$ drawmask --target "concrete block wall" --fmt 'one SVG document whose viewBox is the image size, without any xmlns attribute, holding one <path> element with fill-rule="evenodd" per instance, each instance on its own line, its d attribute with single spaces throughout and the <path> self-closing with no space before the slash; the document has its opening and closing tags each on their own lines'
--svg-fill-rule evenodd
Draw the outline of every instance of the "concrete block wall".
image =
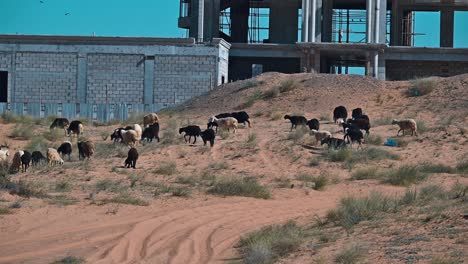
<svg viewBox="0 0 468 264">
<path fill-rule="evenodd" d="M 76 102 L 76 87 L 77 57 L 77 53 L 46 53 L 24 52 L 17 52 L 15 58 L 15 85 L 12 96 L 16 102 L 27 102 L 60 103 Z"/>
<path fill-rule="evenodd" d="M 144 75 L 144 55 L 122 54 L 87 54 L 87 103 L 104 103 L 108 102 L 121 103 L 143 103 Z M 107 96 L 106 93 L 106 85 L 107 87 Z"/>
<path fill-rule="evenodd" d="M 208 91 L 216 86 L 217 76 L 216 66 L 217 64 L 217 56 L 156 56 L 154 64 L 154 103 L 162 105 L 164 107 L 179 103 Z"/>
<path fill-rule="evenodd" d="M 468 71 L 468 62 L 446 61 L 415 61 L 393 60 L 387 60 L 385 64 L 386 68 L 386 80 L 407 80 L 422 77 L 436 76 L 447 77 L 467 73 Z"/>
</svg>

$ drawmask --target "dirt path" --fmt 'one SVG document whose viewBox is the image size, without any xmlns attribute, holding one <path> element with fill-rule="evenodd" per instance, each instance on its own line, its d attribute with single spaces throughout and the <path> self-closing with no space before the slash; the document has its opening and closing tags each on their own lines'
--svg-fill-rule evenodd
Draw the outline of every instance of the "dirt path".
<svg viewBox="0 0 468 264">
<path fill-rule="evenodd" d="M 217 263 L 236 256 L 233 247 L 241 235 L 272 223 L 279 223 L 295 218 L 324 212 L 325 208 L 331 208 L 335 201 L 321 194 L 322 198 L 309 196 L 286 200 L 261 200 L 245 198 L 221 199 L 217 202 L 178 209 L 166 208 L 159 211 L 152 206 L 154 212 L 148 212 L 147 208 L 137 209 L 133 212 L 126 212 L 126 216 L 106 216 L 94 214 L 87 217 L 86 212 L 72 211 L 45 212 L 41 210 L 25 219 L 18 219 L 18 225 L 24 227 L 14 232 L 3 232 L 0 244 L 0 263 L 46 263 L 69 254 L 83 256 L 91 263 Z M 49 214 L 55 217 L 48 219 L 42 218 Z"/>
</svg>

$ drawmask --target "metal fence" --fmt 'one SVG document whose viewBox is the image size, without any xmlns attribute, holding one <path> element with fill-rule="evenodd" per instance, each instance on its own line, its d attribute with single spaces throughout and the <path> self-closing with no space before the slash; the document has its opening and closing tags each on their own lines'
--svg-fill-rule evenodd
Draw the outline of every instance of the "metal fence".
<svg viewBox="0 0 468 264">
<path fill-rule="evenodd" d="M 0 114 L 8 112 L 18 115 L 27 115 L 38 118 L 53 116 L 58 116 L 70 119 L 79 118 L 86 118 L 103 122 L 108 122 L 112 120 L 118 120 L 123 121 L 133 114 L 152 112 L 155 112 L 163 108 L 159 105 L 153 104 L 134 104 L 130 103 L 112 104 L 98 104 L 76 103 L 19 103 L 0 103 Z"/>
</svg>

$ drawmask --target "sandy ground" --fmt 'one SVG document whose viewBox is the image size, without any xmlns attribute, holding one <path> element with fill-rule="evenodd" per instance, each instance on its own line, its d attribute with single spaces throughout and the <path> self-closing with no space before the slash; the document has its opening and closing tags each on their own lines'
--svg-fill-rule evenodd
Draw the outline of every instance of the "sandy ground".
<svg viewBox="0 0 468 264">
<path fill-rule="evenodd" d="M 287 75 L 272 73 L 256 78 L 257 86 L 246 88 L 246 81 L 234 83 L 165 113 L 161 114 L 163 135 L 169 120 L 176 120 L 178 126 L 189 123 L 204 126 L 209 115 L 238 109 L 252 94 L 278 87 L 285 79 L 294 79 L 296 88 L 272 99 L 260 99 L 246 109 L 253 118 L 253 128 L 244 128 L 224 139 L 218 137 L 214 148 L 208 151 L 198 142 L 196 146 L 186 144 L 179 138 L 176 143 L 168 145 L 153 143 L 139 148 L 141 155 L 136 170 L 121 169 L 124 159 L 113 151 L 108 155 L 102 154 L 84 165 L 77 158 L 77 152 L 63 168 L 37 169 L 15 175 L 12 179 L 45 182 L 50 185 L 62 180 L 71 181 L 74 187 L 69 195 L 78 199 L 78 203 L 67 206 L 52 205 L 38 198 L 23 199 L 0 191 L 1 206 L 20 199 L 24 206 L 8 215 L 0 215 L 0 263 L 48 263 L 69 255 L 84 257 L 90 263 L 219 263 L 238 258 L 235 247 L 240 236 L 268 225 L 293 219 L 309 223 L 314 215 L 324 215 L 328 209 L 334 208 L 341 197 L 368 194 L 372 189 L 395 195 L 404 192 L 406 188 L 383 185 L 374 180 L 349 181 L 350 171 L 339 164 L 323 161 L 316 167 L 307 166 L 310 160 L 319 156 L 322 150 L 314 144 L 313 136 L 307 135 L 296 143 L 288 139 L 290 124 L 281 118 L 285 113 L 301 113 L 310 119 L 326 115 L 330 117 L 334 106 L 344 105 L 350 110 L 361 106 L 372 121 L 386 117 L 397 118 L 410 117 L 424 121 L 427 131 L 416 137 L 405 137 L 409 144 L 403 148 L 379 147 L 400 155 L 400 161 L 384 160 L 376 162 L 376 166 L 387 168 L 404 164 L 419 164 L 423 162 L 442 163 L 453 167 L 467 156 L 468 75 L 438 80 L 438 88 L 427 96 L 408 98 L 402 92 L 409 87 L 409 82 L 383 82 L 358 76 L 311 75 L 307 74 Z M 219 197 L 206 194 L 206 190 L 199 186 L 193 188 L 191 197 L 185 198 L 166 196 L 153 198 L 154 189 L 143 187 L 142 181 L 175 184 L 178 176 L 199 176 L 207 171 L 219 177 L 239 177 L 243 175 L 255 177 L 272 191 L 272 198 L 267 200 L 241 197 Z M 115 180 L 128 187 L 131 174 L 140 177 L 138 188 L 128 190 L 133 194 L 150 202 L 150 206 L 138 206 L 109 204 L 95 205 L 88 199 L 97 181 L 105 179 Z M 302 184 L 296 177 L 299 173 L 318 175 L 325 172 L 336 181 L 323 191 L 316 191 Z M 112 143 L 104 142 L 100 135 L 113 130 L 116 126 L 87 127 L 87 137 L 99 143 L 98 148 Z M 0 136 L 9 142 L 12 149 L 22 149 L 29 142 L 6 137 L 15 125 L 3 124 Z M 467 179 L 458 175 L 437 174 L 429 180 L 447 186 L 457 181 L 467 184 Z M 397 128 L 389 124 L 372 127 L 371 133 L 386 138 L 395 136 Z M 172 175 L 162 175 L 155 172 L 159 165 L 169 161 L 176 163 L 177 172 Z M 324 121 L 321 126 L 342 138 L 342 133 L 337 125 Z M 278 188 L 278 179 L 289 179 L 295 188 Z M 96 199 L 111 197 L 113 193 L 103 191 L 96 193 Z M 246 146 L 250 134 L 257 135 L 253 146 Z M 213 164 L 224 162 L 223 169 L 212 169 Z M 47 127 L 37 127 L 39 132 Z M 49 143 L 56 146 L 61 142 Z M 282 116 L 277 120 L 274 115 Z"/>
</svg>

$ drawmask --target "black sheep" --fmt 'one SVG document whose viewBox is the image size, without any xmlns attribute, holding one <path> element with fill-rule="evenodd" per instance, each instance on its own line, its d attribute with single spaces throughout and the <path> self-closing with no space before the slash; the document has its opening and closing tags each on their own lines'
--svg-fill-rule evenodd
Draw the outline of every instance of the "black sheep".
<svg viewBox="0 0 468 264">
<path fill-rule="evenodd" d="M 67 129 L 68 135 L 70 135 L 72 133 L 76 134 L 78 136 L 83 133 L 82 128 L 83 130 L 83 125 L 81 121 L 77 120 L 75 120 L 71 122 Z"/>
<path fill-rule="evenodd" d="M 246 122 L 247 122 L 249 127 L 251 127 L 250 118 L 248 114 L 244 111 L 239 111 L 241 112 L 235 112 L 231 113 L 231 116 L 237 119 L 238 123 L 243 123 L 244 125 L 244 127 Z"/>
<path fill-rule="evenodd" d="M 215 122 L 208 122 L 207 125 L 207 129 L 211 129 L 215 127 L 216 127 L 216 134 L 218 130 L 218 124 Z"/>
<path fill-rule="evenodd" d="M 115 129 L 111 135 L 110 137 L 111 139 L 114 143 L 117 142 L 121 142 L 122 140 L 122 138 L 121 131 L 125 129 L 122 127 Z"/>
<path fill-rule="evenodd" d="M 342 139 L 335 138 L 331 137 L 333 138 L 325 138 L 321 140 L 321 145 L 327 144 L 329 148 L 335 149 L 342 148 L 346 147 L 346 142 Z"/>
<path fill-rule="evenodd" d="M 346 128 L 345 131 L 344 140 L 348 139 L 348 143 L 358 142 L 359 146 L 361 146 L 362 145 L 363 137 L 364 139 L 363 134 L 360 129 L 354 129 Z"/>
<path fill-rule="evenodd" d="M 297 127 L 297 125 L 306 125 L 307 123 L 307 119 L 303 116 L 295 116 L 285 115 L 284 118 L 290 120 L 291 124 L 291 132 L 292 130 L 292 129 Z"/>
<path fill-rule="evenodd" d="M 337 120 L 341 118 L 341 119 L 346 120 L 348 115 L 346 108 L 343 106 L 339 106 L 335 108 L 333 112 L 333 119 L 336 124 Z"/>
<path fill-rule="evenodd" d="M 67 129 L 70 124 L 69 120 L 65 118 L 56 118 L 50 126 L 50 129 L 60 128 L 64 129 L 65 133 L 67 133 Z"/>
<path fill-rule="evenodd" d="M 57 150 L 58 153 L 63 156 L 68 155 L 68 159 L 71 160 L 72 149 L 72 145 L 70 141 L 66 141 L 62 143 Z"/>
<path fill-rule="evenodd" d="M 215 134 L 214 130 L 212 129 L 208 129 L 206 130 L 202 131 L 200 135 L 204 143 L 205 146 L 208 140 L 210 142 L 210 146 L 212 147 L 214 146 Z"/>
<path fill-rule="evenodd" d="M 158 142 L 160 141 L 159 134 L 159 123 L 155 123 L 149 126 L 150 127 L 145 128 L 142 134 L 142 140 L 145 139 L 149 142 L 153 142 L 152 141 L 155 137 L 158 141 Z"/>
<path fill-rule="evenodd" d="M 126 160 L 125 161 L 125 167 L 128 168 L 133 167 L 131 168 L 136 169 L 136 163 L 138 159 L 139 155 L 137 149 L 133 147 L 128 151 L 128 155 Z"/>
<path fill-rule="evenodd" d="M 320 124 L 319 120 L 314 118 L 315 119 L 312 119 L 308 121 L 306 122 L 308 123 L 306 123 L 310 130 L 315 129 L 315 130 L 319 130 L 320 126 Z"/>
<path fill-rule="evenodd" d="M 185 141 L 186 142 L 187 142 L 187 138 L 185 137 L 189 136 L 188 142 L 189 144 L 192 136 L 194 137 L 194 141 L 193 144 L 197 143 L 196 142 L 197 137 L 200 136 L 201 130 L 202 129 L 198 126 L 193 125 L 185 127 L 179 129 L 179 134 L 185 133 L 184 137 Z"/>
<path fill-rule="evenodd" d="M 28 167 L 29 167 L 31 160 L 31 153 L 27 151 L 24 151 L 24 153 L 21 157 L 20 160 L 21 158 L 22 171 L 25 172 L 26 172 Z"/>
<path fill-rule="evenodd" d="M 46 161 L 46 159 L 40 151 L 33 151 L 31 155 L 32 161 L 32 165 L 34 166 L 38 165 L 41 161 Z"/>
<path fill-rule="evenodd" d="M 365 117 L 369 118 L 365 115 L 364 115 L 360 117 L 362 118 L 353 119 L 349 119 L 348 118 L 347 123 L 343 123 L 343 126 L 344 132 L 346 128 L 356 129 L 355 128 L 363 130 L 365 130 L 367 135 L 370 133 L 370 127 L 371 129 L 370 121 Z"/>
<path fill-rule="evenodd" d="M 356 108 L 352 110 L 352 118 L 355 119 L 360 118 L 363 114 L 362 108 Z"/>
<path fill-rule="evenodd" d="M 214 116 L 217 118 L 217 119 L 229 117 L 233 117 L 232 114 L 233 113 L 222 113 Z"/>
</svg>

